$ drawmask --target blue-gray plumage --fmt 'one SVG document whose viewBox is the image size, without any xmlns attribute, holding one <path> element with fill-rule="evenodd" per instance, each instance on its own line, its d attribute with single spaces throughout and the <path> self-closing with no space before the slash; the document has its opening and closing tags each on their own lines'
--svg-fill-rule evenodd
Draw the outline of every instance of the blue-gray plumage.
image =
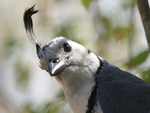
<svg viewBox="0 0 150 113">
<path fill-rule="evenodd" d="M 139 78 L 127 72 L 121 70 L 108 62 L 104 60 L 102 62 L 103 65 L 102 68 L 98 74 L 96 76 L 96 80 L 98 84 L 98 88 L 97 97 L 101 107 L 103 113 L 146 113 L 150 112 L 150 85 L 145 82 Z"/>
<path fill-rule="evenodd" d="M 127 72 L 123 71 L 106 61 L 102 58 L 83 46 L 73 41 L 63 37 L 58 37 L 43 46 L 37 41 L 33 31 L 32 19 L 31 16 L 38 11 L 34 11 L 34 6 L 25 11 L 24 18 L 24 22 L 27 33 L 31 41 L 36 47 L 38 56 L 40 61 L 40 65 L 41 69 L 46 70 L 50 75 L 55 77 L 58 82 L 62 85 L 67 101 L 74 113 L 150 113 L 150 85 L 145 82 L 139 78 Z"/>
</svg>

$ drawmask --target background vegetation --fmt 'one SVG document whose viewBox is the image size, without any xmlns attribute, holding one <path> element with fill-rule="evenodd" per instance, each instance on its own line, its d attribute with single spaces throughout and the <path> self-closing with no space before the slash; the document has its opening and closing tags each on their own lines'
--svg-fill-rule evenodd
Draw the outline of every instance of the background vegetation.
<svg viewBox="0 0 150 113">
<path fill-rule="evenodd" d="M 43 44 L 47 43 L 55 37 L 62 36 L 69 38 L 83 45 L 113 64 L 122 69 L 130 72 L 138 76 L 150 84 L 150 69 L 149 63 L 150 61 L 148 49 L 143 27 L 141 21 L 135 1 L 129 0 L 59 0 L 44 0 L 40 1 L 34 0 L 30 1 L 30 0 L 23 1 L 23 0 L 4 0 L 0 2 L 0 50 L 0 113 L 71 113 L 70 109 L 66 102 L 65 98 L 60 85 L 56 81 L 55 79 L 50 77 L 48 73 L 40 69 L 38 66 L 39 61 L 34 47 L 27 37 L 23 23 L 23 14 L 26 8 L 30 7 L 36 4 L 35 8 L 41 10 L 37 14 L 33 16 L 34 28 L 35 33 L 39 41 Z"/>
</svg>

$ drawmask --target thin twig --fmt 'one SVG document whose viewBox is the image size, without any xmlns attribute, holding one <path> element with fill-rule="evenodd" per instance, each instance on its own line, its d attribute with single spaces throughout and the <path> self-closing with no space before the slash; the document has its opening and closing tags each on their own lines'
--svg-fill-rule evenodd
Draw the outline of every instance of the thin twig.
<svg viewBox="0 0 150 113">
<path fill-rule="evenodd" d="M 145 30 L 147 41 L 149 48 L 149 52 L 150 50 L 150 11 L 149 7 L 148 0 L 137 0 L 137 4 L 141 17 L 143 25 Z"/>
</svg>

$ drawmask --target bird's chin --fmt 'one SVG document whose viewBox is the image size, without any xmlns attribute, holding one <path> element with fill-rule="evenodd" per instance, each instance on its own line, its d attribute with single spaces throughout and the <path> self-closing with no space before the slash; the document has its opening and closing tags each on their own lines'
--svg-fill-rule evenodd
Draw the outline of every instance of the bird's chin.
<svg viewBox="0 0 150 113">
<path fill-rule="evenodd" d="M 58 74 L 59 75 L 53 76 L 51 77 L 55 77 L 56 81 L 57 80 L 62 86 L 63 84 L 64 73 L 63 75 L 64 71 L 63 71 Z M 65 70 L 65 69 L 64 68 L 64 70 Z"/>
<path fill-rule="evenodd" d="M 64 79 L 68 78 L 66 77 L 70 75 L 68 74 L 70 69 L 70 67 L 71 65 L 70 65 L 67 67 L 62 71 L 58 74 L 54 76 L 51 77 L 55 77 L 55 78 L 59 83 L 63 85 L 64 83 Z"/>
</svg>

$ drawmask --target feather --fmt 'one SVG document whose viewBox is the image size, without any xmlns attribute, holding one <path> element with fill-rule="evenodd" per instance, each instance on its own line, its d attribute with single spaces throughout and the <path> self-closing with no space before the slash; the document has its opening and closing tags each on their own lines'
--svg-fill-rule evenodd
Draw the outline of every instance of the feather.
<svg viewBox="0 0 150 113">
<path fill-rule="evenodd" d="M 33 24 L 31 16 L 36 13 L 38 12 L 38 10 L 34 10 L 35 5 L 33 6 L 32 7 L 27 9 L 24 14 L 23 18 L 25 27 L 28 37 L 30 40 L 34 45 L 34 47 L 35 45 L 37 49 L 38 48 L 37 50 L 38 52 L 40 47 L 41 49 L 41 45 L 36 38 L 34 32 L 33 28 Z"/>
</svg>

